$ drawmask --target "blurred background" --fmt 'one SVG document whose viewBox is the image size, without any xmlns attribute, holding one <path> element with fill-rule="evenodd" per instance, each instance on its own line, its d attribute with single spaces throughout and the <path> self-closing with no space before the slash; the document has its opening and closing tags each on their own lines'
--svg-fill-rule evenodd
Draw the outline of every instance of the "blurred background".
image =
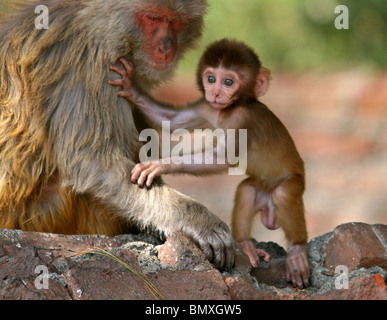
<svg viewBox="0 0 387 320">
<path fill-rule="evenodd" d="M 267 95 L 261 99 L 287 126 L 305 162 L 307 187 L 304 198 L 309 239 L 331 231 L 339 224 L 348 222 L 387 223 L 387 0 L 359 0 L 209 0 L 210 7 L 206 16 L 206 29 L 197 49 L 186 55 L 173 79 L 154 93 L 160 99 L 171 102 L 182 103 L 193 101 L 200 97 L 194 78 L 195 67 L 204 48 L 213 41 L 225 37 L 236 38 L 246 42 L 257 51 L 264 65 L 272 71 L 271 87 Z M 196 198 L 229 224 L 236 186 L 246 177 L 218 176 L 199 178 L 182 176 L 165 176 L 165 181 L 182 192 Z M 286 247 L 283 231 L 267 231 L 257 219 L 253 227 L 253 236 L 259 241 L 274 241 Z M 349 10 L 349 29 L 335 29 L 335 19 L 340 15 L 335 13 L 337 5 L 346 5 Z M 7 11 L 10 0 L 0 0 L 0 14 Z"/>
<path fill-rule="evenodd" d="M 260 99 L 284 122 L 290 132 L 305 163 L 307 188 L 304 197 L 307 225 L 310 239 L 331 231 L 339 224 L 350 222 L 380 223 L 387 224 L 387 0 L 358 1 L 354 0 L 209 0 L 210 6 L 206 19 L 206 29 L 198 48 L 186 56 L 173 80 L 155 94 L 163 100 L 180 103 L 197 99 L 201 95 L 197 92 L 194 76 L 196 64 L 206 45 L 223 37 L 237 38 L 246 42 L 256 50 L 265 66 L 272 70 L 272 81 L 268 94 Z M 182 192 L 199 200 L 228 223 L 230 223 L 234 194 L 237 186 L 245 177 L 218 176 L 199 178 L 182 175 L 164 177 L 165 181 Z M 258 217 L 253 226 L 253 236 L 259 241 L 274 241 L 287 247 L 282 230 L 273 231 L 265 230 Z M 349 12 L 349 29 L 335 29 L 335 20 L 340 14 L 334 13 L 337 5 L 347 5 Z"/>
</svg>

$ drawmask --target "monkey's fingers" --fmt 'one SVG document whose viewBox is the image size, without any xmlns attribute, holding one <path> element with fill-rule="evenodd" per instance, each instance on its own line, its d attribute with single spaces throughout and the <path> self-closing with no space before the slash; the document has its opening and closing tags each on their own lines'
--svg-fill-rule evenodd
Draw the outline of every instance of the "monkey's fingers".
<svg viewBox="0 0 387 320">
<path fill-rule="evenodd" d="M 230 270 L 234 267 L 235 261 L 235 242 L 233 238 L 229 236 L 230 235 L 223 230 L 222 229 L 218 235 L 221 239 L 224 246 L 225 261 L 224 266 L 224 270 L 227 271 L 232 271 Z"/>
<path fill-rule="evenodd" d="M 140 175 L 138 179 L 137 180 L 137 184 L 141 187 L 143 187 L 147 180 L 150 173 L 151 173 L 151 169 L 145 169 L 147 170 L 143 170 Z"/>
<path fill-rule="evenodd" d="M 114 65 L 110 65 L 110 70 L 114 71 L 123 77 L 123 78 L 128 77 L 127 72 L 127 71 Z"/>
<path fill-rule="evenodd" d="M 148 173 L 147 180 L 146 184 L 148 188 L 150 188 L 153 182 L 156 177 L 161 175 L 162 171 L 161 167 L 159 166 L 154 166 L 153 165 L 152 170 L 149 174 Z"/>
<path fill-rule="evenodd" d="M 136 183 L 139 175 L 141 172 L 137 167 L 137 165 L 132 169 L 131 174 L 131 181 L 132 183 Z"/>
<path fill-rule="evenodd" d="M 293 286 L 297 287 L 301 289 L 305 287 L 309 286 L 309 266 L 305 266 L 301 255 L 293 257 L 291 257 L 287 262 L 287 273 L 286 271 L 287 276 L 287 280 L 292 282 Z"/>
<path fill-rule="evenodd" d="M 146 167 L 144 167 L 148 164 L 144 164 L 140 163 L 138 165 L 137 163 L 133 169 L 132 168 L 131 175 L 131 181 L 132 183 L 136 183 L 138 180 L 141 174 Z"/>
<path fill-rule="evenodd" d="M 141 187 L 143 187 L 145 183 L 148 188 L 152 185 L 154 178 L 160 175 L 161 175 L 162 170 L 160 164 L 147 163 L 142 165 L 139 165 L 140 170 L 136 171 L 137 176 L 139 171 L 141 170 L 141 172 L 137 178 L 137 184 Z"/>
<path fill-rule="evenodd" d="M 214 258 L 213 262 L 216 267 L 220 270 L 230 271 L 234 265 L 235 261 L 235 243 L 232 238 L 231 238 L 225 233 L 223 229 L 213 230 L 214 234 L 215 234 L 214 241 L 212 245 L 214 249 Z"/>
<path fill-rule="evenodd" d="M 119 59 L 120 61 L 124 66 L 126 70 L 126 71 L 130 77 L 134 74 L 135 70 L 134 71 L 134 66 L 132 62 L 133 61 L 129 61 L 122 57 Z"/>
<path fill-rule="evenodd" d="M 303 283 L 301 279 L 301 275 L 299 271 L 299 267 L 296 260 L 294 259 L 292 259 L 288 261 L 287 266 L 287 281 L 292 283 L 293 286 L 302 289 L 303 287 L 302 283 Z"/>
<path fill-rule="evenodd" d="M 225 270 L 228 271 L 232 271 L 230 270 L 234 267 L 235 261 L 235 244 L 233 241 L 232 243 L 226 242 L 225 245 L 225 253 L 226 257 L 225 264 Z"/>
<path fill-rule="evenodd" d="M 203 239 L 205 238 L 198 238 L 200 239 L 196 239 L 196 240 L 204 254 L 209 261 L 213 261 L 214 255 L 214 253 L 210 245 L 210 243 L 205 240 Z"/>
<path fill-rule="evenodd" d="M 307 287 L 309 286 L 310 270 L 309 263 L 308 263 L 306 255 L 305 254 L 300 257 L 300 258 L 301 272 L 302 277 L 305 287 Z"/>
<path fill-rule="evenodd" d="M 212 243 L 213 252 L 214 252 L 213 264 L 219 269 L 223 270 L 225 262 L 225 250 L 224 245 L 221 239 L 218 234 L 214 231 L 214 235 Z"/>
<path fill-rule="evenodd" d="M 225 270 L 230 271 L 234 265 L 235 261 L 235 244 L 233 238 L 231 237 L 220 227 L 219 229 L 215 230 L 211 230 L 211 233 L 206 236 L 200 235 L 196 240 L 203 252 L 206 256 L 208 260 L 212 262 L 215 266 L 217 268 L 221 271 Z"/>
<path fill-rule="evenodd" d="M 270 262 L 270 258 L 271 258 L 270 254 L 265 251 L 266 250 L 260 249 L 256 249 L 256 251 L 259 257 L 263 257 L 265 262 L 267 263 Z"/>
<path fill-rule="evenodd" d="M 127 98 L 132 101 L 133 96 L 126 90 L 122 90 L 124 91 L 119 91 L 118 94 L 118 96 Z"/>
<path fill-rule="evenodd" d="M 250 263 L 251 263 L 253 267 L 258 267 L 260 261 L 259 256 L 254 244 L 250 240 L 246 240 L 240 242 L 241 245 L 245 254 L 249 257 Z"/>
<path fill-rule="evenodd" d="M 125 82 L 121 79 L 116 79 L 118 80 L 109 80 L 109 84 L 115 86 L 119 86 L 123 87 L 124 83 Z"/>
</svg>

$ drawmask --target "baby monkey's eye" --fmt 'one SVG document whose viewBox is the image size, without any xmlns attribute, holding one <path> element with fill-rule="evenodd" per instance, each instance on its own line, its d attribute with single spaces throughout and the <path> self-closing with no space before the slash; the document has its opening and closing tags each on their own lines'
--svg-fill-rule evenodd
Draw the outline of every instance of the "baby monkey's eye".
<svg viewBox="0 0 387 320">
<path fill-rule="evenodd" d="M 235 82 L 231 79 L 226 79 L 224 82 L 226 86 L 230 86 L 229 87 L 233 85 L 234 83 Z"/>
<path fill-rule="evenodd" d="M 216 78 L 213 76 L 209 76 L 208 78 L 208 82 L 212 84 L 216 82 Z"/>
</svg>

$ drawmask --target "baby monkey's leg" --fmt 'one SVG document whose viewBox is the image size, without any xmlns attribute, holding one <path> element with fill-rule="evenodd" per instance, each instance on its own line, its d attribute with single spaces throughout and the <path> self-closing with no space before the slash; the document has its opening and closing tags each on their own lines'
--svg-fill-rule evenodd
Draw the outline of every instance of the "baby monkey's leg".
<svg viewBox="0 0 387 320">
<path fill-rule="evenodd" d="M 232 233 L 236 241 L 240 242 L 244 252 L 248 255 L 251 263 L 254 267 L 258 266 L 261 257 L 263 257 L 265 262 L 269 262 L 270 256 L 264 249 L 256 249 L 254 244 L 250 239 L 252 225 L 255 214 L 259 211 L 259 207 L 257 205 L 257 197 L 259 194 L 256 185 L 252 179 L 249 178 L 241 182 L 237 189 L 235 197 L 234 207 L 232 215 Z"/>
</svg>

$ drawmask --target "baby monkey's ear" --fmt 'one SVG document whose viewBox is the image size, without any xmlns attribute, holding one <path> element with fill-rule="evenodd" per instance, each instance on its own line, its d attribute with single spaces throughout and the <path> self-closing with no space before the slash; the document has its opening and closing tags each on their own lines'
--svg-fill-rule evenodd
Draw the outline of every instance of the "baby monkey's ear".
<svg viewBox="0 0 387 320">
<path fill-rule="evenodd" d="M 266 93 L 269 87 L 270 75 L 271 71 L 268 69 L 264 67 L 260 67 L 259 72 L 257 76 L 256 83 L 255 91 L 256 97 L 264 96 Z"/>
</svg>

